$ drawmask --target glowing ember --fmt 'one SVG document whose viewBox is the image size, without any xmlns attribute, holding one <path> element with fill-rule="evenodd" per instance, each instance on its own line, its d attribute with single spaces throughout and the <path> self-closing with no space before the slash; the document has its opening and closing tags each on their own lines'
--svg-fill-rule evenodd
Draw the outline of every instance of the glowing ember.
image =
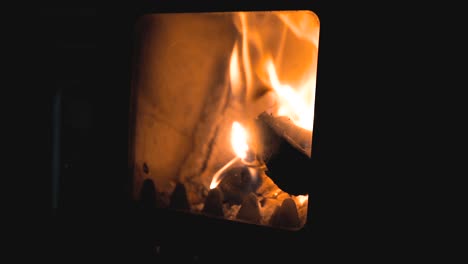
<svg viewBox="0 0 468 264">
<path fill-rule="evenodd" d="M 224 171 L 237 162 L 242 159 L 246 158 L 249 148 L 247 144 L 247 132 L 240 123 L 235 121 L 232 126 L 231 137 L 231 141 L 232 147 L 236 155 L 236 157 L 229 162 L 219 170 L 213 177 L 210 185 L 210 189 L 216 188 L 221 181 L 223 177 L 222 176 Z"/>
<path fill-rule="evenodd" d="M 299 195 L 296 197 L 298 201 L 301 206 L 308 200 L 308 195 Z"/>
</svg>

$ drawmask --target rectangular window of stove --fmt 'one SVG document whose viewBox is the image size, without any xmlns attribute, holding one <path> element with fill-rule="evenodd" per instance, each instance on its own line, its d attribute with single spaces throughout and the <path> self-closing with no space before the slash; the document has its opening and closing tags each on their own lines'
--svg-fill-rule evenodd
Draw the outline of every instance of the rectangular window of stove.
<svg viewBox="0 0 468 264">
<path fill-rule="evenodd" d="M 293 230 L 299 230 L 306 222 L 309 202 L 314 202 L 304 190 L 293 186 L 311 174 L 307 170 L 312 154 L 312 145 L 319 31 L 319 20 L 315 13 L 308 11 L 270 11 L 261 12 L 177 13 L 143 15 L 136 23 L 135 46 L 132 83 L 131 166 L 133 170 L 133 198 L 142 206 L 170 209 L 233 221 Z"/>
</svg>

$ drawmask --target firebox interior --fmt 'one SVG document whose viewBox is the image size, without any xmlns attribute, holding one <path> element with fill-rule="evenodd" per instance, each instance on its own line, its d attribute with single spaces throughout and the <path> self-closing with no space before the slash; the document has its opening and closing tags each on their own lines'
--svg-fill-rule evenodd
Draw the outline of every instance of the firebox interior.
<svg viewBox="0 0 468 264">
<path fill-rule="evenodd" d="M 271 11 L 265 12 L 173 13 L 144 15 L 137 21 L 133 65 L 131 114 L 130 165 L 133 171 L 133 197 L 143 205 L 176 210 L 234 221 L 295 230 L 300 229 L 306 222 L 310 195 L 289 189 L 284 180 L 311 176 L 297 169 L 299 164 L 311 158 L 319 29 L 319 19 L 312 11 Z"/>
</svg>

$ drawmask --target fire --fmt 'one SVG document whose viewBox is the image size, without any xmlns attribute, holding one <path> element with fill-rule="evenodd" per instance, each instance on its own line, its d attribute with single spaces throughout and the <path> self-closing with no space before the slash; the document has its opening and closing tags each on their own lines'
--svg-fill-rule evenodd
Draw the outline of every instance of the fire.
<svg viewBox="0 0 468 264">
<path fill-rule="evenodd" d="M 252 14 L 240 11 L 233 20 L 239 33 L 239 36 L 232 50 L 231 55 L 229 69 L 232 92 L 240 101 L 247 100 L 248 104 L 243 106 L 245 110 L 255 104 L 265 104 L 261 106 L 252 106 L 252 109 L 261 109 L 270 111 L 269 101 L 255 97 L 264 92 L 265 86 L 270 87 L 275 95 L 276 109 L 272 113 L 277 116 L 287 116 L 298 126 L 311 131 L 313 127 L 317 56 L 319 23 L 316 17 L 310 13 L 290 12 L 279 12 L 277 16 L 271 16 L 267 17 L 261 14 Z M 262 112 L 254 110 L 247 114 L 258 114 Z"/>
<path fill-rule="evenodd" d="M 240 97 L 239 93 L 241 92 L 242 86 L 240 73 L 239 66 L 238 53 L 238 49 L 237 44 L 236 44 L 231 54 L 230 64 L 229 68 L 229 72 L 231 87 L 233 93 L 235 97 Z"/>
<path fill-rule="evenodd" d="M 246 158 L 248 149 L 249 149 L 247 142 L 247 133 L 245 129 L 238 122 L 234 122 L 232 126 L 231 139 L 231 141 L 232 147 L 235 153 L 239 158 L 244 159 Z"/>
<path fill-rule="evenodd" d="M 319 21 L 316 16 L 310 13 L 290 12 L 282 12 L 272 16 L 266 16 L 267 13 L 259 13 L 239 12 L 234 15 L 234 22 L 238 35 L 231 51 L 229 65 L 229 79 L 234 108 L 238 110 L 238 120 L 248 120 L 256 117 L 263 112 L 271 113 L 276 116 L 286 116 L 296 125 L 309 131 L 313 130 L 317 54 Z M 244 127 L 237 121 L 232 123 L 231 136 L 231 146 L 236 156 L 215 174 L 210 185 L 211 189 L 215 188 L 222 179 L 223 172 L 232 165 L 245 159 L 249 151 L 248 134 Z M 300 196 L 298 200 L 302 205 L 307 200 L 307 196 Z M 250 146 L 256 149 L 255 145 Z"/>
<path fill-rule="evenodd" d="M 278 78 L 275 67 L 272 60 L 268 60 L 266 67 L 271 85 L 278 95 L 279 107 L 277 115 L 282 116 L 288 116 L 297 125 L 312 132 L 313 125 L 314 105 L 314 100 L 307 100 L 311 96 L 307 96 L 309 92 L 313 88 L 310 81 L 305 83 L 303 87 L 295 89 L 288 85 L 281 83 Z"/>
<path fill-rule="evenodd" d="M 231 138 L 232 149 L 237 156 L 229 162 L 219 170 L 213 177 L 210 185 L 210 189 L 216 188 L 221 181 L 223 177 L 222 176 L 224 171 L 237 162 L 242 159 L 245 159 L 247 155 L 247 152 L 249 149 L 247 142 L 248 136 L 247 132 L 243 126 L 239 122 L 236 121 L 232 123 Z"/>
<path fill-rule="evenodd" d="M 278 14 L 278 17 L 296 36 L 300 38 L 305 39 L 312 43 L 316 46 L 318 46 L 319 26 L 319 22 L 316 16 L 310 14 L 306 12 L 284 12 Z"/>
</svg>

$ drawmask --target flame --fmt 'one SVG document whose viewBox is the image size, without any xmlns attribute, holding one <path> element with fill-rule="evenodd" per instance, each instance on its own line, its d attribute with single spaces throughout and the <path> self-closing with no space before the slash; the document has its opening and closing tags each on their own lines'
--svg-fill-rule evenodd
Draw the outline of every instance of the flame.
<svg viewBox="0 0 468 264">
<path fill-rule="evenodd" d="M 210 186 L 210 189 L 216 188 L 221 181 L 223 177 L 223 172 L 231 166 L 240 160 L 246 158 L 249 147 L 247 143 L 248 137 L 247 131 L 244 128 L 239 122 L 235 121 L 232 125 L 231 136 L 231 140 L 232 148 L 236 156 L 236 157 L 226 164 L 219 170 L 215 174 L 212 179 Z"/>
<path fill-rule="evenodd" d="M 238 47 L 237 43 L 236 43 L 231 54 L 229 70 L 229 72 L 231 87 L 233 93 L 235 97 L 240 97 L 239 93 L 241 92 L 242 86 L 241 79 L 241 75 L 238 56 Z"/>
<path fill-rule="evenodd" d="M 288 116 L 297 125 L 312 132 L 313 125 L 314 107 L 314 99 L 310 100 L 310 96 L 308 94 L 312 87 L 310 81 L 306 82 L 305 85 L 294 89 L 289 85 L 281 83 L 278 78 L 275 67 L 272 60 L 267 60 L 266 67 L 271 85 L 278 95 L 279 107 L 277 115 L 282 116 Z"/>
<path fill-rule="evenodd" d="M 224 171 L 234 164 L 239 161 L 240 157 L 236 157 L 222 167 L 221 169 L 217 171 L 213 177 L 210 185 L 210 189 L 216 188 L 223 178 L 224 178 L 223 173 Z"/>
<path fill-rule="evenodd" d="M 246 131 L 239 122 L 233 122 L 231 136 L 231 141 L 232 147 L 235 153 L 239 158 L 244 159 L 246 158 L 248 149 L 249 149 L 247 142 L 247 133 Z"/>
<path fill-rule="evenodd" d="M 311 131 L 313 127 L 317 58 L 319 22 L 317 16 L 311 12 L 287 12 L 274 13 L 236 12 L 232 19 L 238 34 L 230 54 L 229 69 L 229 77 L 232 99 L 232 105 L 239 115 L 234 118 L 240 120 L 249 120 L 266 111 L 277 116 L 287 116 L 298 126 Z M 215 174 L 210 185 L 211 189 L 215 188 L 222 179 L 224 171 L 237 162 L 244 161 L 249 150 L 248 139 L 248 133 L 240 123 L 236 121 L 232 123 L 231 138 L 231 145 L 236 156 L 219 170 Z M 308 196 L 299 196 L 298 200 L 300 204 L 306 203 Z M 251 144 L 252 148 L 256 150 L 256 146 Z"/>
<path fill-rule="evenodd" d="M 251 61 L 249 51 L 249 37 L 251 37 L 248 30 L 246 13 L 242 12 L 240 13 L 239 14 L 240 18 L 242 27 L 242 47 L 244 47 L 242 54 L 242 59 L 244 67 L 245 78 L 246 83 L 246 87 L 249 88 L 252 86 L 252 74 Z M 253 89 L 248 89 L 249 92 Z"/>
<path fill-rule="evenodd" d="M 305 39 L 312 43 L 318 47 L 319 23 L 317 17 L 307 12 L 287 12 L 283 13 L 279 13 L 278 16 L 283 22 L 296 36 L 300 38 Z"/>
<path fill-rule="evenodd" d="M 239 12 L 234 18 L 234 23 L 238 31 L 239 35 L 231 53 L 229 69 L 232 92 L 239 100 L 247 115 L 257 115 L 264 111 L 272 112 L 277 116 L 287 116 L 298 126 L 311 131 L 313 130 L 314 107 L 315 93 L 319 22 L 315 14 L 308 12 L 280 12 L 275 15 L 260 13 Z M 270 111 L 271 105 L 270 94 L 265 91 L 265 86 L 271 88 L 271 94 L 275 94 L 276 109 Z M 258 98 L 259 94 L 263 94 L 264 98 Z"/>
</svg>

